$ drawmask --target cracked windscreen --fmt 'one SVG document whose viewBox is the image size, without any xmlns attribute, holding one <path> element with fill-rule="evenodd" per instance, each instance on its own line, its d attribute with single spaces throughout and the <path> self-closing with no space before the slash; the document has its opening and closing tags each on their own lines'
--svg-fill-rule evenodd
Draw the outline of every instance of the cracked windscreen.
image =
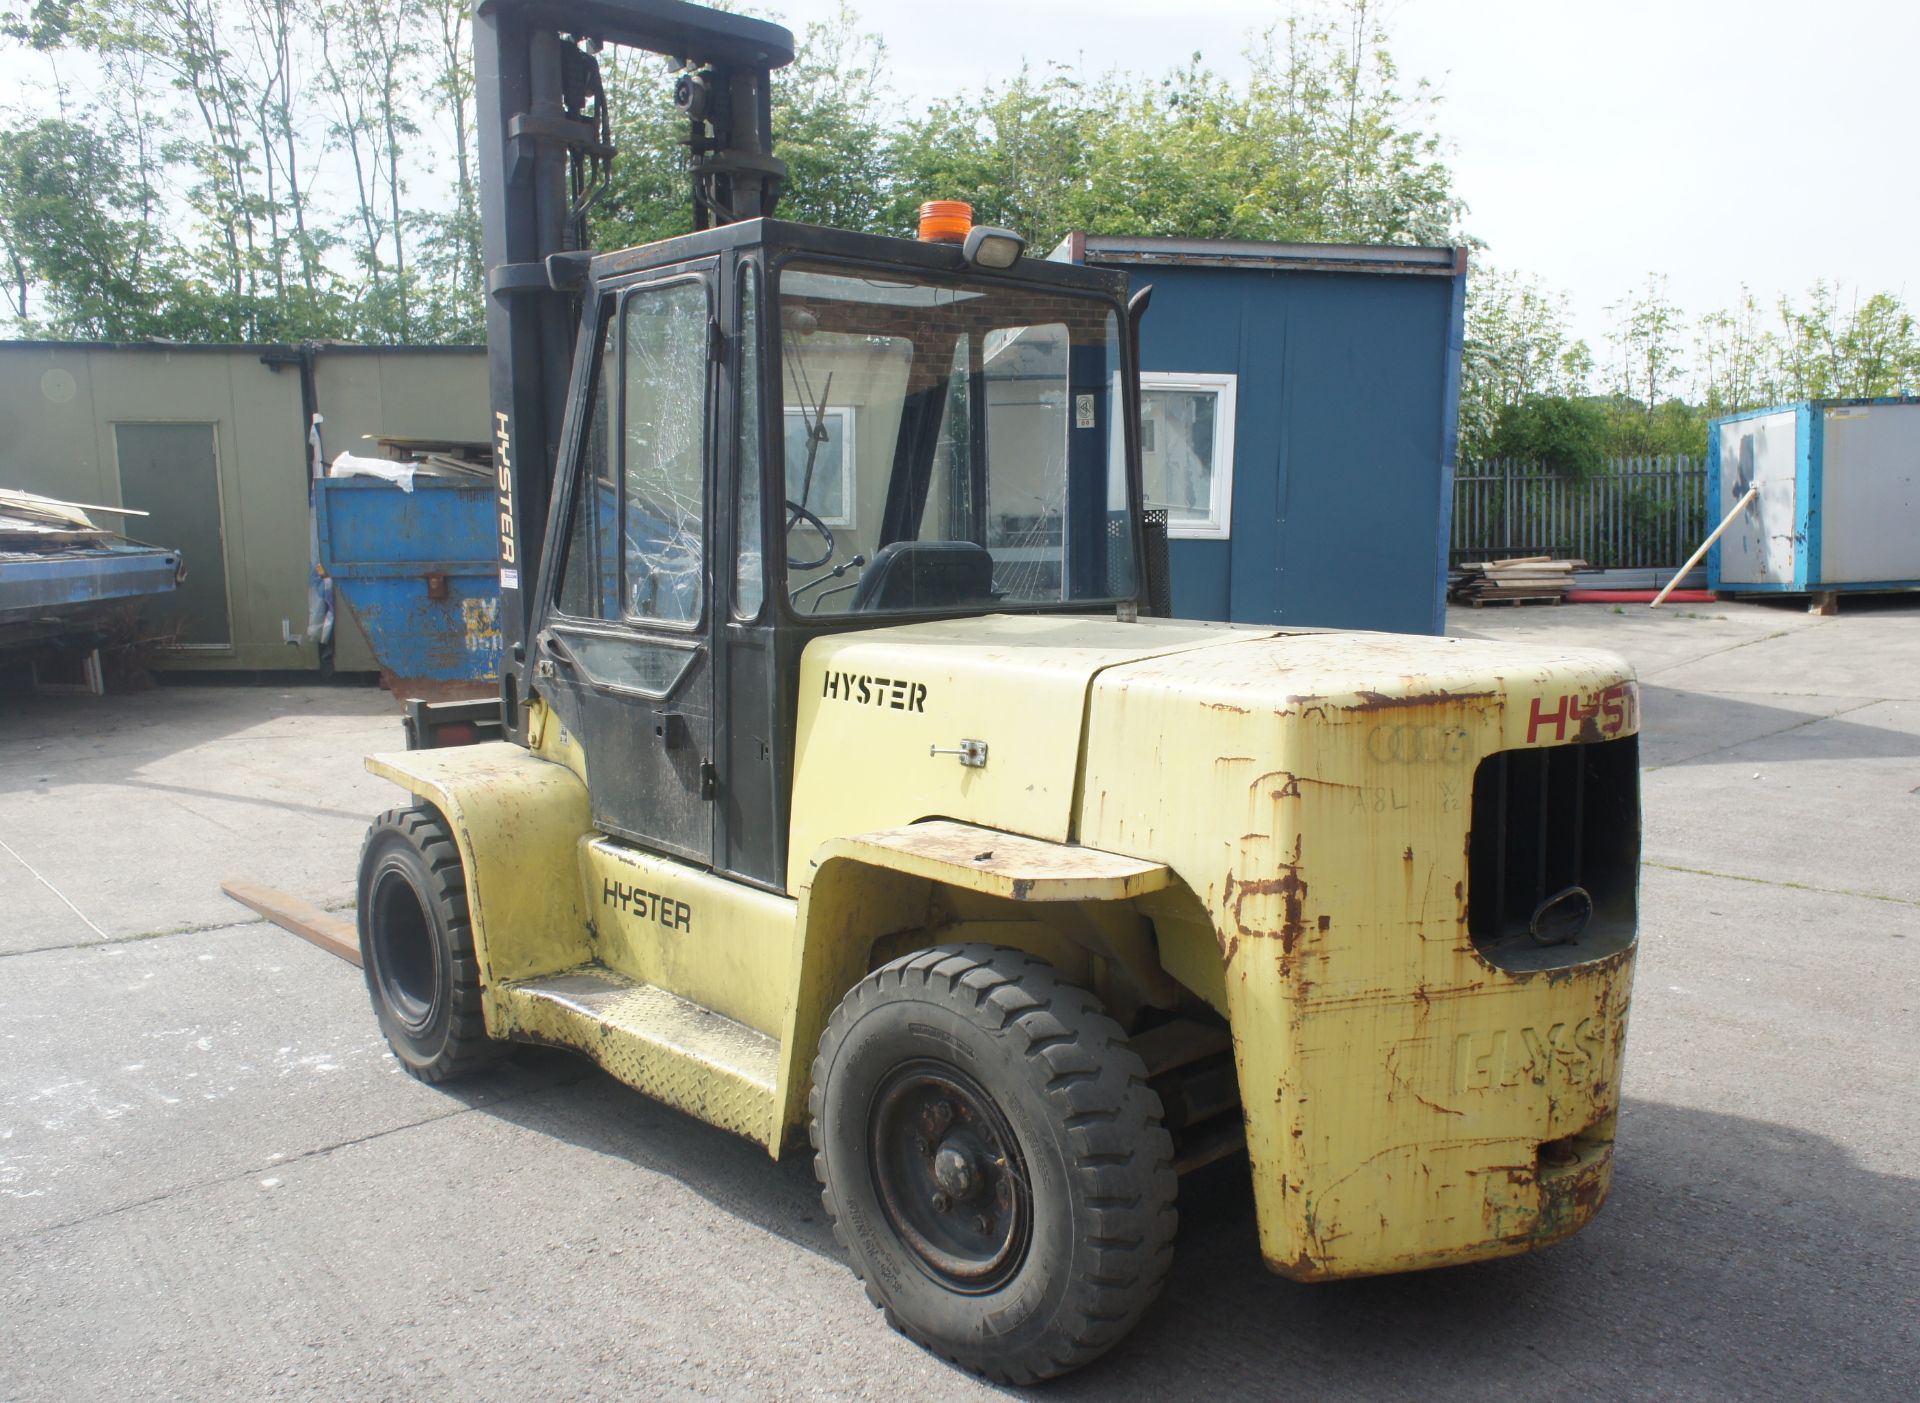
<svg viewBox="0 0 1920 1403">
<path fill-rule="evenodd" d="M 625 567 L 623 607 L 630 617 L 674 624 L 695 624 L 701 612 L 704 519 L 703 447 L 706 418 L 706 373 L 710 343 L 707 290 L 703 282 L 685 281 L 635 291 L 623 304 L 623 493 L 621 529 Z"/>
<path fill-rule="evenodd" d="M 1133 534 L 1125 485 L 1118 315 L 1110 302 L 991 279 L 942 279 L 791 261 L 779 277 L 787 590 L 797 612 L 984 612 L 1011 605 L 1060 604 L 1129 597 L 1134 593 Z"/>
</svg>

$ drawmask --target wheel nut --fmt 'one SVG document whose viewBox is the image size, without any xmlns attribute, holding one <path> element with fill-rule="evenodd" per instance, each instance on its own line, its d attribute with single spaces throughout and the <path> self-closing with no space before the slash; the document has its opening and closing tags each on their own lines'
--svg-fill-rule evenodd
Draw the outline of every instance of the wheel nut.
<svg viewBox="0 0 1920 1403">
<path fill-rule="evenodd" d="M 929 1141 L 923 1136 L 916 1136 L 914 1140 L 914 1147 L 917 1153 L 924 1155 L 929 1152 Z"/>
<path fill-rule="evenodd" d="M 989 1218 L 982 1214 L 974 1217 L 973 1224 L 974 1230 L 981 1235 L 985 1235 L 989 1232 L 990 1226 Z"/>
<path fill-rule="evenodd" d="M 946 1194 L 942 1192 L 935 1192 L 931 1197 L 930 1203 L 935 1212 L 944 1214 L 949 1210 L 950 1202 Z"/>
</svg>

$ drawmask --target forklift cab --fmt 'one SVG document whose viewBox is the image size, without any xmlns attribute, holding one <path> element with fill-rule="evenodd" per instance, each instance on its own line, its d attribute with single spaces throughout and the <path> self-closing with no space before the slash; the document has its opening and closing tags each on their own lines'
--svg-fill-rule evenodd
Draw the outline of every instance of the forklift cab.
<svg viewBox="0 0 1920 1403">
<path fill-rule="evenodd" d="M 535 687 L 591 760 L 592 820 L 599 830 L 773 891 L 783 891 L 800 656 L 811 639 L 875 626 L 987 613 L 1108 611 L 1138 598 L 1141 545 L 1122 278 L 1095 270 L 1001 255 L 970 259 L 961 243 L 907 242 L 756 218 L 592 260 L 531 630 Z M 906 688 L 876 703 L 911 710 L 916 700 Z"/>
</svg>

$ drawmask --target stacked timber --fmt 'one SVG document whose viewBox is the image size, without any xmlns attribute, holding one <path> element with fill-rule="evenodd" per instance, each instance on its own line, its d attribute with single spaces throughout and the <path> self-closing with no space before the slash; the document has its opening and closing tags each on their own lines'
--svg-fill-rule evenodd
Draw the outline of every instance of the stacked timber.
<svg viewBox="0 0 1920 1403">
<path fill-rule="evenodd" d="M 101 546 L 119 538 L 119 533 L 95 525 L 88 511 L 106 511 L 121 515 L 145 515 L 118 509 L 85 506 L 14 489 L 0 488 L 0 551 L 38 553 L 73 547 Z"/>
<path fill-rule="evenodd" d="M 1573 571 L 1585 567 L 1585 561 L 1559 561 L 1547 556 L 1534 556 L 1456 566 L 1450 573 L 1448 596 L 1450 601 L 1482 607 L 1488 604 L 1561 604 L 1573 582 Z"/>
<path fill-rule="evenodd" d="M 418 475 L 465 481 L 474 484 L 490 483 L 494 478 L 492 445 L 486 442 L 382 436 L 375 440 L 397 462 L 415 465 Z"/>
</svg>

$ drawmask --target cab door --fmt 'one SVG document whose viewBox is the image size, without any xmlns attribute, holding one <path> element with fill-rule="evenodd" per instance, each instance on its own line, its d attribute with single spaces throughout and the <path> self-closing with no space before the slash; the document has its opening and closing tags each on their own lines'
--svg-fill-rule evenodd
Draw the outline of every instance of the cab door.
<svg viewBox="0 0 1920 1403">
<path fill-rule="evenodd" d="M 602 296 L 595 363 L 587 373 L 571 451 L 566 521 L 536 644 L 536 685 L 583 748 L 595 827 L 651 848 L 711 865 L 713 849 L 713 671 L 709 577 L 715 400 L 712 374 L 714 265 L 711 261 L 667 269 Z"/>
</svg>

